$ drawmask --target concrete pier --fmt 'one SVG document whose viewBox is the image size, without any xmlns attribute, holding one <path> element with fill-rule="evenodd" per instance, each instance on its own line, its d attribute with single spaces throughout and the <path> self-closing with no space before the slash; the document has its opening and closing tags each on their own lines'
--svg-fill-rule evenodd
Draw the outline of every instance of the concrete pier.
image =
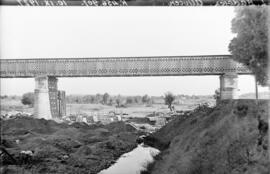
<svg viewBox="0 0 270 174">
<path fill-rule="evenodd" d="M 220 76 L 220 90 L 221 100 L 228 99 L 238 99 L 238 75 L 235 73 L 226 73 Z"/>
<path fill-rule="evenodd" d="M 50 104 L 49 89 L 49 85 L 48 80 L 49 82 L 49 77 L 45 76 L 40 76 L 35 78 L 35 96 L 34 113 L 35 117 L 40 118 L 48 119 L 52 119 L 51 109 Z"/>
<path fill-rule="evenodd" d="M 65 93 L 64 91 L 58 91 L 57 83 L 58 81 L 56 77 L 44 76 L 37 76 L 39 77 L 35 77 L 35 96 L 34 115 L 38 118 L 51 119 L 60 118 L 66 114 L 66 110 Z"/>
</svg>

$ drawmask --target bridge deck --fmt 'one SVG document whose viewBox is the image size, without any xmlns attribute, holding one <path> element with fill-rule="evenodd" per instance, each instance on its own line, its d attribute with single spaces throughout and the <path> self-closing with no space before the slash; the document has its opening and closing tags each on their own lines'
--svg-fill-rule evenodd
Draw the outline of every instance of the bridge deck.
<svg viewBox="0 0 270 174">
<path fill-rule="evenodd" d="M 20 78 L 33 77 L 43 75 L 59 77 L 95 77 L 118 76 L 169 76 L 192 75 L 220 75 L 225 73 L 234 72 L 240 74 L 251 74 L 251 72 L 243 65 L 234 61 L 230 55 L 213 55 L 209 56 L 175 56 L 153 57 L 131 57 L 109 58 L 71 58 L 37 59 L 0 59 L 0 78 Z"/>
</svg>

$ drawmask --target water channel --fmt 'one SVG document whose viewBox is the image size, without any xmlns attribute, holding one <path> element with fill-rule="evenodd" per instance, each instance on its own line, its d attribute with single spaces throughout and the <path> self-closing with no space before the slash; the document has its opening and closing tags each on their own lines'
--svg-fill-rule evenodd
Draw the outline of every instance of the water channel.
<svg viewBox="0 0 270 174">
<path fill-rule="evenodd" d="M 158 149 L 144 145 L 145 144 L 141 144 L 136 147 L 136 148 L 129 152 L 124 154 L 117 160 L 115 164 L 114 164 L 110 167 L 101 171 L 99 174 L 140 174 L 141 171 L 144 170 L 148 163 L 150 163 L 154 161 L 154 156 L 155 156 L 160 152 Z"/>
</svg>

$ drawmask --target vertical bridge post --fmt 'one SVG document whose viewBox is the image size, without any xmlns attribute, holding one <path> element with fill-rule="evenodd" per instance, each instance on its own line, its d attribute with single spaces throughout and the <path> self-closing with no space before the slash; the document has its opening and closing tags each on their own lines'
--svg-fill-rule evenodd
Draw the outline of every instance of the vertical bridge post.
<svg viewBox="0 0 270 174">
<path fill-rule="evenodd" d="M 226 73 L 220 76 L 220 92 L 221 100 L 230 99 L 238 99 L 238 77 L 237 73 Z"/>
<path fill-rule="evenodd" d="M 40 118 L 49 119 L 53 119 L 61 117 L 65 115 L 66 113 L 66 108 L 65 103 L 66 105 L 65 98 L 65 92 L 61 91 L 58 91 L 57 83 L 58 81 L 56 77 L 46 76 L 37 76 L 39 77 L 35 77 L 35 84 L 36 82 L 35 91 L 35 98 L 34 113 L 35 117 Z"/>
</svg>

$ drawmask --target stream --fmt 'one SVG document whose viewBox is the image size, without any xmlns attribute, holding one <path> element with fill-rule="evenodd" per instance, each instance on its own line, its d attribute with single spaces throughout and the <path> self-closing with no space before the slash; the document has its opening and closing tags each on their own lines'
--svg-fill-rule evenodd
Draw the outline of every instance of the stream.
<svg viewBox="0 0 270 174">
<path fill-rule="evenodd" d="M 160 151 L 158 149 L 144 145 L 145 144 L 139 144 L 136 148 L 129 152 L 124 154 L 117 160 L 115 164 L 114 164 L 108 168 L 101 171 L 99 174 L 140 174 L 141 171 L 144 170 L 148 163 L 150 163 L 154 162 L 154 158 L 153 157 L 157 155 Z"/>
</svg>

